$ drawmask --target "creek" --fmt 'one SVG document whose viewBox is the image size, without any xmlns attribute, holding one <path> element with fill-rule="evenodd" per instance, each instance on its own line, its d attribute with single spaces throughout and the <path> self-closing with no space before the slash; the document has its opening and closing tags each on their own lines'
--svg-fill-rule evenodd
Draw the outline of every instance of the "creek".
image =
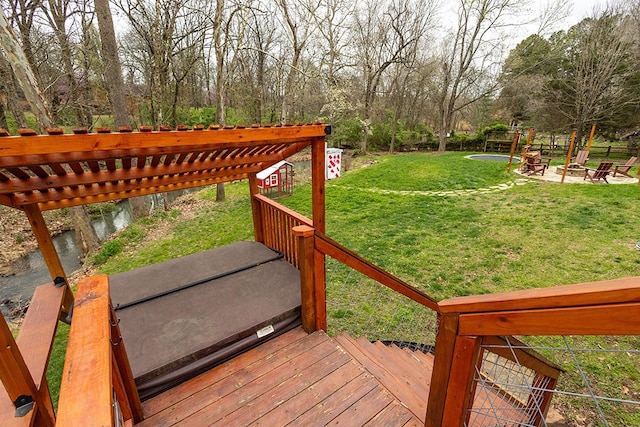
<svg viewBox="0 0 640 427">
<path fill-rule="evenodd" d="M 52 281 L 42 254 L 39 249 L 22 257 L 15 262 L 12 270 L 18 272 L 10 276 L 0 276 L 0 310 L 4 316 L 9 316 L 10 311 L 17 305 L 21 305 L 30 300 L 36 287 Z M 117 203 L 115 210 L 100 212 L 100 215 L 92 220 L 92 225 L 100 241 L 104 240 L 117 231 L 123 229 L 132 222 L 132 215 L 128 202 Z M 53 243 L 57 251 L 66 274 L 69 275 L 81 267 L 80 254 L 75 237 L 75 230 L 70 230 L 53 237 Z M 147 206 L 152 210 L 164 207 L 165 198 L 161 194 L 146 197 Z M 186 191 L 182 190 L 173 192 L 167 194 L 167 200 L 170 202 Z"/>
</svg>

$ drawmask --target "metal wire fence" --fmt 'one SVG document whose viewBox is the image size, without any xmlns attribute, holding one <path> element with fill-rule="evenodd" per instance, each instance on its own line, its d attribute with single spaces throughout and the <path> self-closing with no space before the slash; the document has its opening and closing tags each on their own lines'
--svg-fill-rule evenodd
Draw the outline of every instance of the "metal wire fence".
<svg viewBox="0 0 640 427">
<path fill-rule="evenodd" d="M 334 336 L 344 332 L 355 338 L 364 337 L 371 341 L 380 341 L 427 352 L 433 351 L 437 329 L 437 317 L 434 311 L 394 291 L 341 263 L 327 257 L 327 277 L 326 282 L 327 304 L 327 328 L 330 335 Z"/>
<path fill-rule="evenodd" d="M 484 357 L 477 367 L 474 379 L 476 392 L 473 406 L 469 409 L 468 426 L 629 426 L 640 425 L 640 387 L 637 376 L 640 365 L 640 350 L 637 345 L 639 337 L 605 337 L 564 336 L 560 337 L 527 337 L 527 341 L 536 345 L 527 346 L 507 340 L 504 345 L 483 345 Z M 551 392 L 551 410 L 546 414 L 542 402 L 552 379 L 542 377 L 518 362 L 518 350 L 531 350 L 531 348 L 553 360 L 566 371 L 561 374 L 556 389 Z M 494 354 L 494 351 L 506 349 L 511 353 L 516 362 Z"/>
</svg>

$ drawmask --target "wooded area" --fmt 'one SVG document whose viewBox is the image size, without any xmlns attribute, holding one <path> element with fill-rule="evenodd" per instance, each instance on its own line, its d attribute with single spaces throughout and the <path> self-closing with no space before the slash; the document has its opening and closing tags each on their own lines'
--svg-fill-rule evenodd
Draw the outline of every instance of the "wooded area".
<svg viewBox="0 0 640 427">
<path fill-rule="evenodd" d="M 496 122 L 533 127 L 540 131 L 564 132 L 576 127 L 582 133 L 595 122 L 600 133 L 619 138 L 639 132 L 638 106 L 640 102 L 640 2 L 636 0 L 593 10 L 590 18 L 559 32 L 568 1 L 558 0 L 541 13 L 534 13 L 524 0 L 460 0 L 455 7 L 432 0 L 364 0 L 357 2 L 345 0 L 166 0 L 162 1 L 94 0 L 2 0 L 4 14 L 24 54 L 16 56 L 4 41 L 0 64 L 0 126 L 9 129 L 50 126 L 42 117 L 50 115 L 52 126 L 89 128 L 150 125 L 157 130 L 158 126 L 307 122 L 318 120 L 334 124 L 334 142 L 366 151 L 412 149 L 422 140 L 439 141 L 439 150 L 445 150 L 447 134 L 472 132 Z M 27 100 L 36 96 L 20 89 L 37 85 L 44 99 L 44 113 Z M 35 82 L 25 78 L 25 68 L 32 70 Z"/>
</svg>

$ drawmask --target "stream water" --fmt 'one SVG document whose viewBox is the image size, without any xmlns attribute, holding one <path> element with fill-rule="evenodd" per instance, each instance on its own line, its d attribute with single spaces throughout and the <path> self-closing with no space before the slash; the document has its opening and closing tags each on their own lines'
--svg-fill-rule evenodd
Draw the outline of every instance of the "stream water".
<svg viewBox="0 0 640 427">
<path fill-rule="evenodd" d="M 40 250 L 36 250 L 17 260 L 14 265 L 17 273 L 11 276 L 0 277 L 0 308 L 4 315 L 11 304 L 6 302 L 9 300 L 13 303 L 29 300 L 36 286 L 52 281 Z M 132 217 L 128 203 L 119 203 L 116 210 L 102 213 L 99 217 L 92 220 L 92 225 L 99 239 L 103 240 L 115 232 L 127 226 L 131 221 Z M 68 275 L 80 267 L 80 255 L 75 239 L 75 231 L 71 230 L 58 235 L 53 238 L 53 242 L 65 270 Z"/>
<path fill-rule="evenodd" d="M 13 306 L 22 302 L 30 300 L 36 287 L 52 281 L 47 266 L 39 249 L 17 260 L 14 264 L 16 274 L 4 277 L 0 276 L 0 310 L 6 317 Z M 98 237 L 102 241 L 114 233 L 130 224 L 132 220 L 132 215 L 128 203 L 123 202 L 118 204 L 116 210 L 101 213 L 98 217 L 92 220 L 92 225 Z M 80 267 L 80 255 L 75 238 L 75 231 L 71 230 L 54 237 L 53 242 L 65 271 L 69 275 Z M 150 211 L 164 207 L 165 196 L 161 194 L 146 196 L 146 202 Z M 185 190 L 166 193 L 166 199 L 169 203 L 179 196 L 185 193 Z"/>
</svg>

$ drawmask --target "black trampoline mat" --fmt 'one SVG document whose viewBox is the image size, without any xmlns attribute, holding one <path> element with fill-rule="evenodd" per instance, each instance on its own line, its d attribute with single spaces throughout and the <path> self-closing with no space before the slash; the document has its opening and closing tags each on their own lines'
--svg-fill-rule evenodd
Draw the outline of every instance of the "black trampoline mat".
<svg viewBox="0 0 640 427">
<path fill-rule="evenodd" d="M 110 276 L 110 289 L 133 374 L 143 398 L 150 393 L 156 393 L 246 349 L 300 323 L 300 286 L 299 271 L 282 258 L 277 259 L 279 254 L 257 242 L 240 242 L 226 246 Z M 200 280 L 203 283 L 153 299 L 145 299 Z M 274 334 L 259 338 L 257 331 L 273 325 Z M 123 305 L 142 299 L 141 303 L 118 309 L 118 305 Z"/>
</svg>

